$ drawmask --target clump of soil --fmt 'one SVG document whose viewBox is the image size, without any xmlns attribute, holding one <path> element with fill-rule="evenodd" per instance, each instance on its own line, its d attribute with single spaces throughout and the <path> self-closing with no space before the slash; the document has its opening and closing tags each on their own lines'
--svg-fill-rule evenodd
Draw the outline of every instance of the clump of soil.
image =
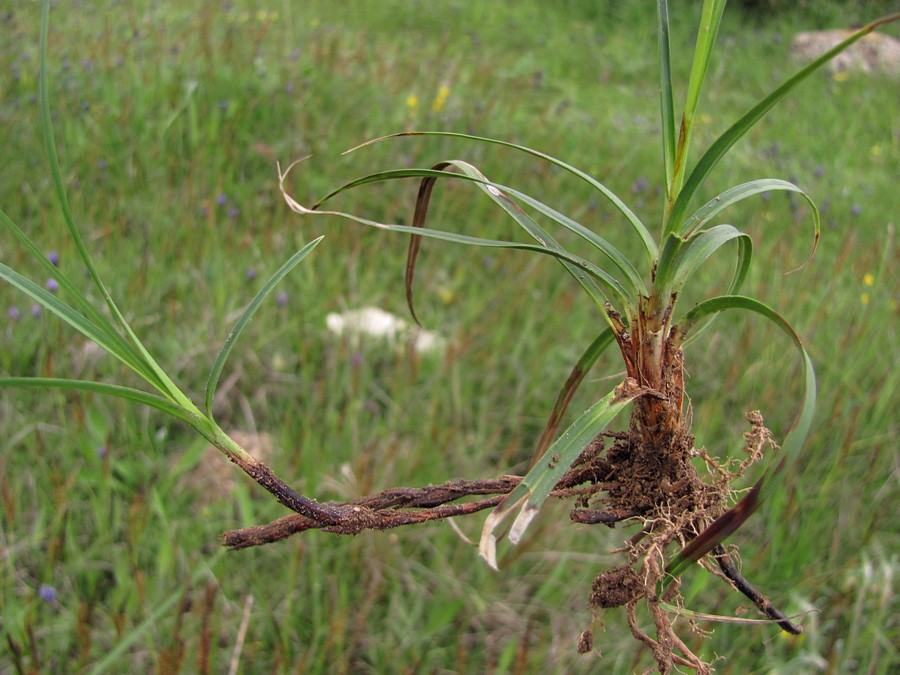
<svg viewBox="0 0 900 675">
<path fill-rule="evenodd" d="M 692 462 L 694 438 L 687 434 L 674 434 L 651 445 L 643 441 L 639 434 L 631 433 L 626 438 L 618 440 L 607 453 L 607 460 L 611 469 L 603 484 L 605 494 L 601 501 L 609 509 L 630 511 L 636 514 L 651 516 L 661 508 L 678 513 L 694 512 L 702 518 L 709 510 L 721 512 L 724 495 L 721 490 L 703 482 Z"/>
<path fill-rule="evenodd" d="M 590 606 L 596 609 L 604 609 L 622 606 L 638 598 L 645 591 L 643 582 L 636 572 L 629 566 L 623 566 L 604 571 L 599 574 L 594 581 L 590 598 Z"/>
<path fill-rule="evenodd" d="M 762 447 L 773 442 L 758 412 L 747 416 L 752 428 L 746 435 L 745 459 L 718 464 L 702 450 L 694 449 L 694 437 L 677 427 L 668 435 L 650 435 L 650 443 L 635 425 L 628 433 L 609 434 L 617 440 L 601 459 L 603 444 L 600 438 L 587 449 L 594 457 L 583 457 L 585 464 L 595 467 L 593 478 L 602 490 L 593 496 L 583 513 L 593 513 L 592 520 L 573 514 L 573 520 L 584 522 L 638 522 L 643 528 L 619 551 L 627 554 L 628 564 L 599 573 L 594 581 L 589 601 L 593 612 L 625 606 L 632 635 L 651 649 L 662 673 L 668 673 L 676 665 L 688 666 L 700 673 L 710 673 L 709 666 L 701 661 L 674 632 L 671 619 L 660 603 L 679 604 L 678 582 L 670 586 L 663 597 L 656 597 L 665 572 L 666 551 L 670 545 L 684 546 L 726 511 L 733 496 L 731 482 L 762 456 Z M 638 627 L 636 612 L 641 599 L 646 604 L 655 624 L 656 640 Z M 696 457 L 703 458 L 712 477 L 704 481 L 693 462 Z M 709 569 L 709 561 L 700 562 Z"/>
</svg>

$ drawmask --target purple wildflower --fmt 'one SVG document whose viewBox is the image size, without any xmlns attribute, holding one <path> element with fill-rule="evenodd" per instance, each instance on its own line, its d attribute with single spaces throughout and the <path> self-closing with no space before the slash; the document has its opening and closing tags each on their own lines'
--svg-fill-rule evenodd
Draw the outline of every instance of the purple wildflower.
<svg viewBox="0 0 900 675">
<path fill-rule="evenodd" d="M 60 258 L 58 252 L 52 249 L 47 255 L 48 260 L 55 266 L 58 267 Z"/>
<path fill-rule="evenodd" d="M 254 267 L 250 267 L 247 269 L 246 276 L 247 280 L 250 281 L 254 280 L 257 276 L 257 271 Z"/>
<path fill-rule="evenodd" d="M 229 207 L 228 212 L 228 217 L 232 219 L 236 219 L 240 212 L 238 208 L 237 207 L 233 205 Z"/>
<path fill-rule="evenodd" d="M 17 321 L 20 317 L 20 313 L 17 307 L 12 306 L 7 309 L 7 316 L 13 321 Z"/>
<path fill-rule="evenodd" d="M 645 191 L 649 186 L 649 181 L 645 177 L 641 176 L 636 179 L 631 188 L 631 191 L 634 195 Z"/>
<path fill-rule="evenodd" d="M 57 281 L 53 278 L 49 278 L 46 283 L 46 287 L 51 293 L 55 293 L 58 291 L 59 285 Z"/>
<path fill-rule="evenodd" d="M 56 600 L 57 590 L 53 586 L 46 584 L 41 584 L 38 591 L 38 595 L 41 600 L 49 604 L 53 604 Z"/>
<path fill-rule="evenodd" d="M 862 210 L 861 206 L 858 204 L 854 204 L 851 208 L 851 213 L 853 216 L 857 216 L 861 214 Z"/>
<path fill-rule="evenodd" d="M 288 294 L 282 290 L 277 294 L 276 301 L 279 306 L 283 307 L 287 304 L 288 300 Z"/>
<path fill-rule="evenodd" d="M 227 196 L 223 193 L 219 193 L 216 197 L 216 203 L 220 206 L 222 206 L 226 204 L 228 200 L 227 201 Z"/>
<path fill-rule="evenodd" d="M 42 307 L 38 304 L 33 304 L 31 308 L 31 312 L 32 316 L 36 317 L 40 316 L 40 315 L 42 311 Z"/>
</svg>

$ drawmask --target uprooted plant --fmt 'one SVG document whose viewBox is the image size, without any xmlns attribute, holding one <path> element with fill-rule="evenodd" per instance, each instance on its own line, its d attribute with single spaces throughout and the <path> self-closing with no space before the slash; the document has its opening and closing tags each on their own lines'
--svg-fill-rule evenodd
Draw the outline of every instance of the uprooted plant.
<svg viewBox="0 0 900 675">
<path fill-rule="evenodd" d="M 600 329 L 561 388 L 527 475 L 475 480 L 459 480 L 422 488 L 395 488 L 346 503 L 320 503 L 293 490 L 228 436 L 213 418 L 212 403 L 221 373 L 239 335 L 274 287 L 320 243 L 319 237 L 294 254 L 261 288 L 229 334 L 210 371 L 202 410 L 183 394 L 145 348 L 123 316 L 97 272 L 67 203 L 51 126 L 46 65 L 50 2 L 45 1 L 42 20 L 40 88 L 43 130 L 57 196 L 69 232 L 107 309 L 100 310 L 46 258 L 30 237 L 0 210 L 0 221 L 57 281 L 68 303 L 2 263 L 0 276 L 108 351 L 145 380 L 156 393 L 100 382 L 65 379 L 3 377 L 2 386 L 63 388 L 117 396 L 152 406 L 189 424 L 292 512 L 270 524 L 224 533 L 225 546 L 236 549 L 274 542 L 310 528 L 351 535 L 366 529 L 386 529 L 493 509 L 484 524 L 479 553 L 495 568 L 498 531 L 514 513 L 507 537 L 515 545 L 549 496 L 575 500 L 570 520 L 583 524 L 636 525 L 639 529 L 623 549 L 624 565 L 597 575 L 589 598 L 593 611 L 624 606 L 633 635 L 651 649 L 662 673 L 679 664 L 707 673 L 705 665 L 674 632 L 671 620 L 678 614 L 707 617 L 682 608 L 677 578 L 692 563 L 702 564 L 750 598 L 766 617 L 790 633 L 802 630 L 752 587 L 736 568 L 735 551 L 722 545 L 771 494 L 779 490 L 810 429 L 815 403 L 815 379 L 812 363 L 799 337 L 780 315 L 762 302 L 739 294 L 752 260 L 752 238 L 731 224 L 711 224 L 725 208 L 749 197 L 774 190 L 796 193 L 808 203 L 814 230 L 813 251 L 819 236 L 819 216 L 813 201 L 796 185 L 779 179 L 758 179 L 724 190 L 692 213 L 687 209 L 700 187 L 728 152 L 775 104 L 824 63 L 880 25 L 900 19 L 899 13 L 869 24 L 795 74 L 736 121 L 688 171 L 688 152 L 699 98 L 725 4 L 723 0 L 705 0 L 682 116 L 676 119 L 670 64 L 668 2 L 657 0 L 665 206 L 658 240 L 626 204 L 597 180 L 565 162 L 533 149 L 498 140 L 448 132 L 407 132 L 390 136 L 440 136 L 504 147 L 551 164 L 590 186 L 613 205 L 642 246 L 643 257 L 637 265 L 601 235 L 515 188 L 493 182 L 467 161 L 442 161 L 428 168 L 379 171 L 341 186 L 309 208 L 289 195 L 286 182 L 290 169 L 280 173 L 280 188 L 290 208 L 304 215 L 336 215 L 410 237 L 406 274 L 407 299 L 413 316 L 413 279 L 422 237 L 474 246 L 519 249 L 555 257 L 591 298 Z M 742 459 L 717 458 L 697 449 L 690 431 L 691 409 L 685 401 L 683 349 L 721 312 L 734 309 L 760 314 L 780 328 L 796 348 L 802 367 L 803 393 L 795 423 L 778 447 L 758 412 L 750 413 Z M 482 191 L 537 243 L 492 240 L 424 227 L 433 188 L 438 180 L 464 181 Z M 392 225 L 322 208 L 334 196 L 365 185 L 408 178 L 421 179 L 412 225 Z M 626 379 L 557 435 L 570 400 L 600 355 L 614 343 L 625 363 Z M 685 285 L 704 262 L 730 242 L 736 243 L 737 261 L 727 290 L 680 313 L 678 300 Z M 601 255 L 602 265 L 565 249 L 535 218 L 541 218 L 577 236 Z M 762 458 L 767 448 L 779 453 L 750 489 L 739 494 L 732 485 Z M 649 610 L 656 628 L 655 639 L 639 628 L 635 612 L 642 602 Z M 606 431 L 608 424 L 630 404 L 630 422 L 623 432 Z M 578 649 L 589 652 L 594 642 L 589 628 L 580 637 Z"/>
</svg>

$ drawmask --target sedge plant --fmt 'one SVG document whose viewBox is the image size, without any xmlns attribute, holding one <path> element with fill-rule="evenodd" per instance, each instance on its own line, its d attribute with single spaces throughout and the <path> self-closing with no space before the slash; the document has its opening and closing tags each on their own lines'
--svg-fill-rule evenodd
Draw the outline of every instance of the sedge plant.
<svg viewBox="0 0 900 675">
<path fill-rule="evenodd" d="M 786 191 L 799 195 L 810 206 L 814 252 L 820 229 L 817 206 L 796 184 L 773 178 L 756 179 L 724 190 L 697 209 L 692 207 L 695 196 L 731 148 L 778 102 L 827 61 L 882 24 L 900 19 L 900 13 L 870 23 L 796 73 L 738 119 L 692 164 L 688 159 L 697 109 L 725 4 L 724 0 L 705 0 L 681 116 L 676 118 L 669 40 L 668 3 L 657 0 L 664 209 L 656 233 L 620 198 L 587 173 L 543 152 L 506 141 L 447 131 L 402 132 L 363 145 L 404 136 L 438 136 L 516 150 L 530 159 L 549 163 L 592 188 L 615 207 L 623 226 L 640 242 L 641 257 L 631 261 L 606 237 L 513 187 L 494 182 L 469 162 L 454 159 L 419 168 L 379 171 L 342 185 L 309 208 L 290 196 L 286 182 L 293 165 L 279 173 L 281 191 L 290 208 L 303 215 L 334 215 L 410 237 L 406 271 L 407 301 L 414 318 L 413 285 L 420 245 L 424 237 L 471 246 L 522 250 L 555 257 L 587 294 L 584 319 L 597 321 L 597 335 L 578 360 L 558 394 L 526 475 L 455 481 L 422 488 L 396 488 L 345 503 L 321 503 L 292 489 L 224 432 L 215 419 L 212 404 L 219 378 L 238 337 L 277 284 L 321 242 L 321 236 L 295 252 L 268 280 L 242 313 L 212 364 L 201 405 L 187 397 L 143 345 L 98 274 L 68 203 L 53 137 L 47 71 L 49 0 L 44 0 L 41 31 L 40 108 L 44 138 L 57 200 L 68 231 L 104 305 L 97 308 L 87 294 L 48 260 L 27 233 L 0 210 L 1 224 L 60 285 L 59 297 L 2 262 L 0 277 L 107 351 L 146 382 L 146 389 L 78 379 L 0 377 L 0 386 L 67 389 L 119 397 L 153 407 L 191 426 L 293 513 L 269 524 L 225 533 L 225 544 L 234 549 L 273 542 L 312 528 L 346 535 L 469 514 L 489 509 L 478 550 L 487 563 L 496 568 L 499 534 L 517 544 L 548 497 L 577 497 L 570 519 L 579 523 L 640 526 L 626 548 L 623 566 L 597 574 L 589 600 L 595 612 L 624 605 L 633 635 L 651 649 L 662 673 L 679 664 L 707 673 L 708 668 L 673 631 L 672 620 L 677 614 L 709 618 L 681 607 L 677 578 L 694 562 L 713 569 L 754 602 L 766 618 L 791 633 L 802 630 L 745 581 L 724 541 L 772 495 L 784 489 L 788 466 L 795 461 L 812 424 L 817 387 L 812 362 L 799 336 L 779 313 L 760 300 L 739 294 L 752 262 L 753 240 L 736 226 L 718 222 L 726 208 L 763 192 Z M 732 484 L 763 457 L 765 449 L 778 447 L 759 413 L 750 413 L 743 459 L 714 458 L 695 448 L 684 384 L 684 345 L 698 338 L 717 315 L 730 310 L 753 312 L 776 324 L 796 351 L 803 385 L 796 418 L 767 467 L 739 497 Z M 533 239 L 533 243 L 499 240 L 425 227 L 433 189 L 439 180 L 463 181 L 483 193 Z M 390 224 L 323 208 L 331 198 L 359 187 L 402 179 L 420 180 L 412 225 Z M 558 433 L 570 402 L 601 353 L 616 348 L 626 367 L 624 381 Z M 678 302 L 684 288 L 711 255 L 736 250 L 735 268 L 726 291 L 686 309 Z M 572 234 L 597 254 L 591 260 L 565 248 L 539 221 Z M 647 606 L 657 631 L 653 638 L 637 626 L 638 605 Z M 628 407 L 631 420 L 624 431 L 608 432 L 609 424 Z M 579 650 L 589 651 L 594 640 L 590 628 L 581 635 Z"/>
</svg>

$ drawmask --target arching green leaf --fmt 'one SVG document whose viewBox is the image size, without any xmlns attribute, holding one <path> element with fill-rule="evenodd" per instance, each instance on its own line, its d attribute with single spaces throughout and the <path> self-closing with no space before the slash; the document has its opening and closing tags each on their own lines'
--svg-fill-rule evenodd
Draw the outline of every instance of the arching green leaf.
<svg viewBox="0 0 900 675">
<path fill-rule="evenodd" d="M 48 42 L 50 1 L 45 0 L 42 6 L 39 79 L 40 111 L 43 134 L 58 203 L 70 234 L 94 284 L 102 296 L 114 319 L 134 347 L 135 352 L 144 364 L 136 371 L 172 400 L 188 408 L 193 406 L 190 400 L 184 395 L 159 366 L 143 345 L 121 313 L 98 273 L 78 228 L 68 204 L 54 138 L 49 101 L 49 88 L 47 46 Z M 145 373 L 152 373 L 152 377 L 148 377 Z"/>
<path fill-rule="evenodd" d="M 651 262 L 657 257 L 657 248 L 656 243 L 643 223 L 614 193 L 588 174 L 552 156 L 524 146 L 501 140 L 454 132 L 436 131 L 408 131 L 388 135 L 373 139 L 348 150 L 345 154 L 353 152 L 369 145 L 391 139 L 409 136 L 433 136 L 457 138 L 492 144 L 515 149 L 544 160 L 556 166 L 577 177 L 599 192 L 621 212 L 640 238 L 647 259 Z"/>
<path fill-rule="evenodd" d="M 155 381 L 153 371 L 148 370 L 145 362 L 127 345 L 122 345 L 116 333 L 108 326 L 98 325 L 48 291 L 0 262 L 0 278 L 26 294 L 41 305 L 118 359 L 153 385 Z M 167 395 L 167 389 L 159 385 L 160 392 Z"/>
<path fill-rule="evenodd" d="M 683 223 L 689 202 L 708 176 L 735 143 L 739 140 L 770 110 L 782 99 L 810 75 L 834 57 L 881 25 L 900 19 L 900 14 L 894 14 L 875 21 L 856 31 L 843 41 L 814 60 L 778 87 L 741 117 L 715 141 L 701 158 L 688 177 L 668 215 L 664 233 L 683 232 Z"/>
<path fill-rule="evenodd" d="M 234 347 L 237 340 L 263 302 L 271 293 L 280 281 L 319 244 L 324 237 L 320 236 L 303 247 L 287 260 L 267 281 L 250 302 L 239 318 L 234 327 L 229 333 L 215 360 L 207 381 L 205 399 L 205 408 L 208 415 L 212 418 L 212 404 L 218 381 L 227 359 Z"/>
<path fill-rule="evenodd" d="M 44 303 L 44 299 L 52 298 L 54 302 L 69 308 L 73 315 L 78 315 L 89 324 L 93 335 L 92 339 L 142 377 L 152 386 L 161 391 L 165 390 L 163 383 L 157 378 L 155 372 L 146 365 L 131 343 L 124 339 L 107 317 L 95 308 L 62 270 L 56 267 L 41 251 L 37 245 L 0 209 L 0 221 L 17 239 L 40 265 L 49 278 L 55 279 L 60 287 L 60 295 L 64 295 L 72 301 L 75 307 L 70 307 L 60 299 L 49 293 L 42 294 L 38 297 L 30 296 L 36 301 L 51 311 L 58 314 L 51 306 Z M 0 276 L 12 283 L 4 274 Z M 81 329 L 75 326 L 81 333 L 86 334 Z"/>
<path fill-rule="evenodd" d="M 670 560 L 666 570 L 667 574 L 662 589 L 690 565 L 698 560 L 733 533 L 762 505 L 766 498 L 780 489 L 787 476 L 786 467 L 794 463 L 810 430 L 815 410 L 816 398 L 816 380 L 813 364 L 802 342 L 793 329 L 779 314 L 766 305 L 754 299 L 741 296 L 720 296 L 701 303 L 688 312 L 680 326 L 680 330 L 689 333 L 693 326 L 707 317 L 729 309 L 740 309 L 760 314 L 778 326 L 791 340 L 800 355 L 803 369 L 803 391 L 798 413 L 781 446 L 781 455 L 776 465 L 769 468 L 737 504 L 718 518 Z"/>
<path fill-rule="evenodd" d="M 758 179 L 729 188 L 701 207 L 685 220 L 680 233 L 683 237 L 689 237 L 696 231 L 704 226 L 719 213 L 728 207 L 753 195 L 774 191 L 787 191 L 796 193 L 802 196 L 812 210 L 814 221 L 814 249 L 818 241 L 820 230 L 820 218 L 818 210 L 811 198 L 799 187 L 787 181 L 776 179 Z"/>
<path fill-rule="evenodd" d="M 671 283 L 671 292 L 679 293 L 687 281 L 706 260 L 719 248 L 730 241 L 737 239 L 739 244 L 738 260 L 734 276 L 727 294 L 733 294 L 742 284 L 748 271 L 752 257 L 752 240 L 748 235 L 727 224 L 723 224 L 712 228 L 697 235 L 680 248 L 678 255 L 673 265 L 673 271 Z"/>
<path fill-rule="evenodd" d="M 532 251 L 553 257 L 573 264 L 594 279 L 600 282 L 613 292 L 617 300 L 627 307 L 627 295 L 620 282 L 589 260 L 560 248 L 516 242 L 483 238 L 446 231 L 395 224 L 383 223 L 348 213 L 305 207 L 287 193 L 284 182 L 295 162 L 283 172 L 279 169 L 282 195 L 289 207 L 296 212 L 305 215 L 329 215 L 341 217 L 365 225 L 384 230 L 413 235 L 419 235 L 450 242 L 473 246 Z M 605 305 L 608 300 L 594 284 L 582 282 L 583 276 L 578 279 L 608 320 Z M 520 225 L 535 228 L 535 232 L 542 229 L 534 223 L 527 214 L 515 212 L 523 219 L 516 218 Z M 459 173 L 439 172 L 443 176 L 459 177 Z M 417 172 L 428 173 L 428 170 L 420 169 Z"/>
</svg>

